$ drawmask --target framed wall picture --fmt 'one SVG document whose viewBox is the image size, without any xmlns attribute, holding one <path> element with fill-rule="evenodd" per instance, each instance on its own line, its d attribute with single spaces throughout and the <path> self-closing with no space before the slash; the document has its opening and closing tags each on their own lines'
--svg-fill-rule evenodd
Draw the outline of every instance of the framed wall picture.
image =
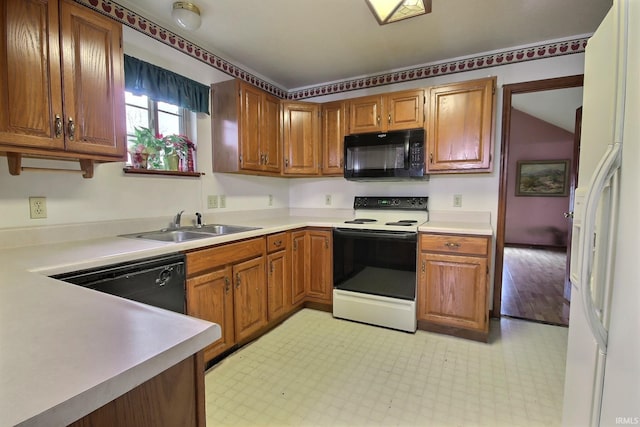
<svg viewBox="0 0 640 427">
<path fill-rule="evenodd" d="M 564 197 L 568 196 L 568 188 L 570 160 L 548 160 L 530 161 L 517 161 L 516 189 L 515 196 L 553 196 Z"/>
</svg>

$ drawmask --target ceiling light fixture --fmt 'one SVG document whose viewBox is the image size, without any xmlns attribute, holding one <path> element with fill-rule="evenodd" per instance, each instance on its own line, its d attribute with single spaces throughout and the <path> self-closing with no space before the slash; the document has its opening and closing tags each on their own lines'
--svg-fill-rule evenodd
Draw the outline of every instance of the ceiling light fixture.
<svg viewBox="0 0 640 427">
<path fill-rule="evenodd" d="M 200 11 L 197 6 L 189 2 L 173 2 L 172 16 L 173 20 L 182 28 L 193 31 L 199 28 L 201 23 Z"/>
<path fill-rule="evenodd" d="M 417 16 L 426 14 L 431 12 L 431 0 L 365 0 L 371 10 L 381 26 L 382 25 L 386 24 Z"/>
</svg>

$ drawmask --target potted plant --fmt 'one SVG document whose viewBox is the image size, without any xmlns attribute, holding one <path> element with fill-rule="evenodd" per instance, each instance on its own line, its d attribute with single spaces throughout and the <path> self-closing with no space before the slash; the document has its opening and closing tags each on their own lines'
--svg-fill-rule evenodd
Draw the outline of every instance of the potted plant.
<svg viewBox="0 0 640 427">
<path fill-rule="evenodd" d="M 170 170 L 194 171 L 194 158 L 193 153 L 195 150 L 195 144 L 187 137 L 183 135 L 172 134 L 164 137 L 165 145 L 166 164 L 170 166 Z"/>
<path fill-rule="evenodd" d="M 165 165 L 166 169 L 175 171 L 179 170 L 179 165 L 183 150 L 183 138 L 179 135 L 173 134 L 171 135 L 167 135 L 162 138 L 164 145 L 164 157 Z"/>
<path fill-rule="evenodd" d="M 139 127 L 134 127 L 134 136 L 129 139 L 129 153 L 131 157 L 132 166 L 135 168 L 140 168 L 145 169 L 149 167 L 149 161 L 153 167 L 157 162 L 157 155 L 165 143 L 157 138 L 149 128 Z"/>
</svg>

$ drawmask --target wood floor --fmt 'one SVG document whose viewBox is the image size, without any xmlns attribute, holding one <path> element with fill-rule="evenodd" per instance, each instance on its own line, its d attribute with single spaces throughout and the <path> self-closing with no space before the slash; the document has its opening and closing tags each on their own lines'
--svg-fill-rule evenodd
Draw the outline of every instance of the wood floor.
<svg viewBox="0 0 640 427">
<path fill-rule="evenodd" d="M 556 250 L 510 247 L 504 247 L 504 255 L 501 314 L 513 317 L 557 325 L 568 325 L 569 315 L 569 303 L 563 296 L 564 277 L 566 266 L 566 251 Z"/>
</svg>

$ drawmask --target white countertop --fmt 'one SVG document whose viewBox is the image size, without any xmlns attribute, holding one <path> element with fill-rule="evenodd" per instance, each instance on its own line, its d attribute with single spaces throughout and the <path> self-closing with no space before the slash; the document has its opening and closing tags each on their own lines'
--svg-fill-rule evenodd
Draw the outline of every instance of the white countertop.
<svg viewBox="0 0 640 427">
<path fill-rule="evenodd" d="M 308 226 L 331 227 L 345 220 L 344 211 L 334 216 L 282 216 L 234 221 L 238 225 L 262 227 L 258 230 L 179 243 L 170 243 L 120 237 L 110 237 L 4 249 L 0 251 L 0 425 L 50 426 L 68 424 L 100 407 L 201 349 L 221 336 L 220 326 L 208 322 L 50 279 L 46 276 L 169 253 L 173 253 Z M 460 221 L 456 224 L 441 222 L 425 223 L 419 231 L 492 235 L 490 224 Z"/>
</svg>

